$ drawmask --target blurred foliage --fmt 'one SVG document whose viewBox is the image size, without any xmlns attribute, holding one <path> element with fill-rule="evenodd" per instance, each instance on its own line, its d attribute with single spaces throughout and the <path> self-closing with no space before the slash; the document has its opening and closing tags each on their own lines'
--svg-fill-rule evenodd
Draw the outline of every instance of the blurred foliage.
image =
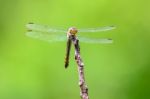
<svg viewBox="0 0 150 99">
<path fill-rule="evenodd" d="M 66 27 L 75 26 L 80 28 L 105 26 L 110 25 L 114 25 L 118 28 L 112 31 L 108 31 L 108 33 L 102 33 L 95 35 L 98 37 L 109 37 L 114 39 L 114 43 L 109 45 L 100 44 L 87 44 L 81 43 L 81 52 L 85 67 L 86 81 L 89 88 L 89 94 L 91 99 L 150 99 L 150 67 L 150 28 L 150 11 L 149 13 L 150 5 L 150 1 L 146 0 L 87 0 L 24 0 L 0 0 L 0 76 L 0 99 L 80 99 L 79 95 L 78 78 L 77 67 L 74 58 L 74 50 L 72 49 L 70 62 L 70 66 L 66 71 L 64 68 L 64 59 L 66 42 L 50 44 L 42 41 L 33 39 L 25 36 L 26 29 L 25 26 L 28 22 L 32 22 L 57 27 Z"/>
</svg>

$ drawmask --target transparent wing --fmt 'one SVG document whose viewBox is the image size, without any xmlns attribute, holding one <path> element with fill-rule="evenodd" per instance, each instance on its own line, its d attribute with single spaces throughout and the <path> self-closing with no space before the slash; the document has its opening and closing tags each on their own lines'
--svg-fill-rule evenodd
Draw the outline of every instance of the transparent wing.
<svg viewBox="0 0 150 99">
<path fill-rule="evenodd" d="M 66 41 L 67 37 L 64 35 L 59 35 L 53 34 L 46 32 L 42 32 L 32 31 L 28 31 L 26 34 L 27 36 L 37 39 L 49 42 L 63 41 Z"/>
<path fill-rule="evenodd" d="M 114 26 L 105 26 L 107 27 L 103 27 L 93 28 L 81 29 L 79 29 L 79 32 L 98 32 L 111 30 L 117 28 Z"/>
<path fill-rule="evenodd" d="M 105 44 L 113 43 L 113 40 L 109 38 L 104 38 L 98 39 L 94 38 L 80 37 L 79 36 L 79 41 L 86 43 L 92 43 Z"/>
<path fill-rule="evenodd" d="M 53 28 L 46 25 L 41 25 L 32 23 L 28 23 L 26 26 L 28 30 L 36 31 L 43 32 L 56 33 L 56 32 L 58 33 L 62 32 L 60 33 L 66 33 L 67 30 L 60 28 Z"/>
</svg>

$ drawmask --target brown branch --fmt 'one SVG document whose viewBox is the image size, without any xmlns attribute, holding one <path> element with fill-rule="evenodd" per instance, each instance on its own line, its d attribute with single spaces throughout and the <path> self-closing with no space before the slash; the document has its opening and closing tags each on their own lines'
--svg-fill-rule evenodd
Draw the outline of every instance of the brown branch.
<svg viewBox="0 0 150 99">
<path fill-rule="evenodd" d="M 79 80 L 80 92 L 81 99 L 89 99 L 88 92 L 88 88 L 85 82 L 84 73 L 84 64 L 81 58 L 80 53 L 79 40 L 75 37 L 77 36 L 72 36 L 70 37 L 74 45 L 75 49 L 75 59 L 78 65 Z"/>
</svg>

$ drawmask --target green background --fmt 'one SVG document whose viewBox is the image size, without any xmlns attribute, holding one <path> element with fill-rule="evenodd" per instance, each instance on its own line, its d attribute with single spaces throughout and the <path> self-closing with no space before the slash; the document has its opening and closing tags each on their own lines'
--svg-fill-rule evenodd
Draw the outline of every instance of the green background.
<svg viewBox="0 0 150 99">
<path fill-rule="evenodd" d="M 90 99 L 150 99 L 150 23 L 150 0 L 0 0 L 0 99 L 80 99 L 79 93 L 78 78 L 77 66 L 74 60 L 74 49 L 72 49 L 69 69 L 64 69 L 64 61 L 66 45 L 66 42 L 49 43 L 42 41 L 30 38 L 25 35 L 26 30 L 25 26 L 28 22 L 32 22 L 57 27 L 66 27 L 75 26 L 79 28 L 115 25 L 117 27 L 115 30 L 109 31 L 105 34 L 105 33 L 96 34 L 97 37 L 109 37 L 114 40 L 114 44 L 90 44 L 80 43 L 81 49 L 81 55 L 85 65 L 85 71 L 86 81 L 88 85 Z"/>
</svg>

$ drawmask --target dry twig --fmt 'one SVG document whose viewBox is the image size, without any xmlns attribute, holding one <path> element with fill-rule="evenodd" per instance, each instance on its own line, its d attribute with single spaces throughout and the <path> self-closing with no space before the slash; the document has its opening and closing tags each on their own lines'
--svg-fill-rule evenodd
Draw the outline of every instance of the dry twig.
<svg viewBox="0 0 150 99">
<path fill-rule="evenodd" d="M 74 45 L 75 49 L 75 59 L 78 65 L 79 80 L 80 92 L 81 99 L 89 99 L 88 92 L 88 88 L 85 82 L 84 71 L 84 64 L 81 58 L 80 54 L 80 50 L 79 41 L 76 37 L 77 36 L 71 36 L 70 38 L 72 41 Z"/>
</svg>

